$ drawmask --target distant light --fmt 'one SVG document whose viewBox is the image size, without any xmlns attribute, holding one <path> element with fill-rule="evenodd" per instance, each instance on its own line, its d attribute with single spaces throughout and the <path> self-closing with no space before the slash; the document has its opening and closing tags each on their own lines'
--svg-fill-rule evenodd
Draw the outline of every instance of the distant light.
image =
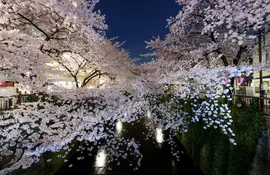
<svg viewBox="0 0 270 175">
<path fill-rule="evenodd" d="M 116 130 L 117 134 L 121 133 L 123 128 L 123 126 L 122 122 L 119 122 L 119 120 L 116 124 Z"/>
<path fill-rule="evenodd" d="M 76 7 L 78 6 L 77 2 L 76 1 L 72 1 L 72 5 Z"/>
<path fill-rule="evenodd" d="M 156 128 L 156 141 L 159 143 L 163 143 L 164 141 L 162 130 L 161 128 Z"/>
<path fill-rule="evenodd" d="M 96 87 L 91 85 L 86 88 L 90 89 L 94 89 Z"/>
<path fill-rule="evenodd" d="M 152 118 L 151 113 L 150 111 L 147 111 L 147 116 L 148 118 Z"/>
<path fill-rule="evenodd" d="M 100 79 L 100 84 L 104 84 L 105 82 L 105 80 L 104 79 Z"/>
<path fill-rule="evenodd" d="M 71 58 L 71 54 L 69 53 L 64 53 L 63 56 L 64 58 L 69 59 Z"/>
<path fill-rule="evenodd" d="M 97 155 L 95 165 L 97 167 L 105 167 L 106 163 L 106 158 L 107 156 L 105 150 L 101 150 Z"/>
<path fill-rule="evenodd" d="M 46 65 L 51 67 L 55 67 L 59 65 L 56 61 L 52 61 L 54 62 L 46 63 L 45 62 Z"/>
</svg>

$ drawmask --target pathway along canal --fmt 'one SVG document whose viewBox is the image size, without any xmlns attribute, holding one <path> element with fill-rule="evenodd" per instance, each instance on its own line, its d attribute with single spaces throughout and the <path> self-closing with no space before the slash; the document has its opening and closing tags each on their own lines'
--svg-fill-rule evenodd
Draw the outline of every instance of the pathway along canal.
<svg viewBox="0 0 270 175">
<path fill-rule="evenodd" d="M 117 123 L 116 127 L 118 134 L 121 134 L 121 137 L 130 138 L 128 139 L 134 138 L 136 142 L 141 143 L 139 148 L 140 152 L 143 156 L 140 167 L 138 167 L 138 170 L 134 171 L 134 167 L 130 167 L 129 162 L 132 161 L 128 159 L 120 161 L 120 165 L 117 165 L 117 162 L 112 162 L 110 163 L 106 162 L 106 152 L 102 150 L 94 149 L 92 151 L 92 155 L 88 157 L 88 152 L 82 153 L 85 155 L 83 160 L 78 160 L 77 158 L 79 155 L 75 153 L 56 173 L 55 175 L 102 175 L 100 174 L 109 175 L 181 175 L 198 175 L 203 174 L 193 163 L 191 159 L 187 156 L 186 152 L 181 144 L 177 141 L 176 147 L 176 151 L 179 151 L 180 161 L 176 160 L 175 156 L 172 156 L 171 151 L 171 146 L 166 142 L 164 142 L 164 136 L 161 130 L 156 129 L 156 134 L 155 138 L 151 138 L 145 141 L 146 135 L 149 131 L 144 125 L 143 119 L 140 123 L 128 124 Z M 71 165 L 72 163 L 72 167 L 68 167 Z"/>
</svg>

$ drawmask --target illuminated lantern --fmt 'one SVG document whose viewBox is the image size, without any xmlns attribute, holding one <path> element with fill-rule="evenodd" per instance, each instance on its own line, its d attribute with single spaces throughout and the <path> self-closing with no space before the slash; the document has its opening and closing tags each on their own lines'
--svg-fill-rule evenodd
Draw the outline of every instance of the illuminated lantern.
<svg viewBox="0 0 270 175">
<path fill-rule="evenodd" d="M 239 86 L 243 83 L 245 79 L 244 78 L 238 77 L 237 80 Z"/>
</svg>

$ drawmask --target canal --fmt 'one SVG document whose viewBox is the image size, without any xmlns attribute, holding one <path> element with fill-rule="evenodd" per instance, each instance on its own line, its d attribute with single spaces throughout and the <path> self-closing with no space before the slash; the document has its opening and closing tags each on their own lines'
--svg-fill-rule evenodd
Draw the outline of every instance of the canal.
<svg viewBox="0 0 270 175">
<path fill-rule="evenodd" d="M 123 138 L 133 140 L 140 144 L 139 147 L 139 151 L 142 157 L 141 161 L 137 162 L 139 157 L 136 153 L 132 156 L 126 156 L 126 158 L 115 161 L 110 161 L 105 149 L 92 143 L 93 144 L 88 146 L 92 148 L 90 155 L 88 151 L 79 152 L 84 155 L 82 156 L 77 152 L 57 171 L 55 175 L 99 175 L 103 174 L 110 175 L 181 175 L 189 174 L 196 175 L 203 174 L 193 163 L 186 153 L 186 152 L 182 145 L 174 138 L 175 145 L 174 143 L 173 146 L 164 141 L 168 138 L 162 131 L 150 122 L 146 122 L 147 119 L 142 119 L 139 123 L 134 123 L 124 124 L 119 121 L 116 125 L 116 139 L 120 139 Z M 122 149 L 120 146 L 118 151 L 125 151 L 124 145 Z M 129 153 L 134 153 L 134 150 L 131 149 Z"/>
</svg>

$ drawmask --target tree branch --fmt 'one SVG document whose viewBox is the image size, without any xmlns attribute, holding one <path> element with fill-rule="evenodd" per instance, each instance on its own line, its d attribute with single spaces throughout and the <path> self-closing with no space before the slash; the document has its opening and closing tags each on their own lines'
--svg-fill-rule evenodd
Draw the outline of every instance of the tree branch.
<svg viewBox="0 0 270 175">
<path fill-rule="evenodd" d="M 32 25 L 38 30 L 46 36 L 46 40 L 50 37 L 46 32 L 39 27 L 29 19 L 20 13 L 18 13 L 18 15 L 27 21 Z"/>
</svg>

